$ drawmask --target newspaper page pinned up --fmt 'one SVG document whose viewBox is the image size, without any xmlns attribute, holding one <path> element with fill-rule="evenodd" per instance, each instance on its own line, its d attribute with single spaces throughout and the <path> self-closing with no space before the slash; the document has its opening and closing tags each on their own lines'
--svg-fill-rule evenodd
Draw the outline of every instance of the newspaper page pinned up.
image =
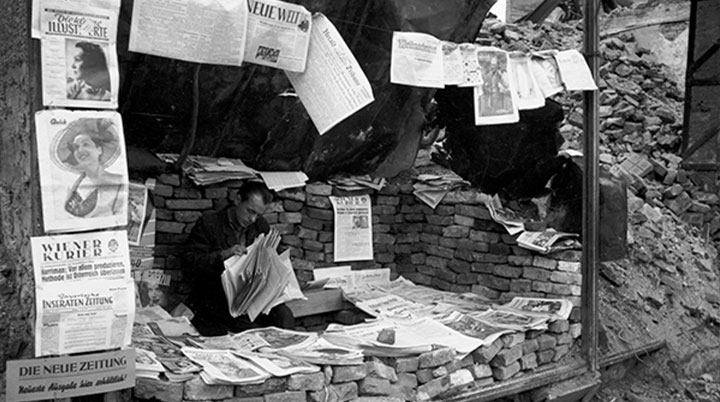
<svg viewBox="0 0 720 402">
<path fill-rule="evenodd" d="M 362 196 L 329 197 L 334 209 L 334 262 L 373 260 L 373 241 L 372 230 L 371 201 L 369 195 L 360 195 Z"/>
<path fill-rule="evenodd" d="M 130 275 L 130 267 L 126 232 L 121 230 L 31 238 L 36 297 L 36 315 L 35 348 L 36 357 L 57 354 L 64 354 L 101 350 L 129 345 L 132 331 L 135 308 L 135 287 Z"/>
<path fill-rule="evenodd" d="M 444 88 L 443 53 L 443 42 L 429 34 L 410 32 L 393 32 L 391 59 L 390 83 L 409 85 L 419 87 Z"/>
<path fill-rule="evenodd" d="M 462 71 L 462 83 L 458 86 L 465 87 L 471 86 L 473 87 L 483 84 L 483 79 L 482 70 L 479 62 L 477 53 L 478 49 L 474 44 L 468 43 L 460 44 L 460 52 L 463 70 Z"/>
<path fill-rule="evenodd" d="M 77 356 L 64 356 L 39 359 L 7 360 L 6 383 L 6 400 L 15 402 L 66 399 L 73 397 L 85 395 L 101 394 L 122 389 L 130 388 L 135 386 L 135 352 L 133 348 L 125 348 L 118 351 L 88 354 Z"/>
<path fill-rule="evenodd" d="M 140 240 L 143 233 L 143 224 L 144 226 L 148 197 L 148 193 L 147 188 L 143 185 L 135 183 L 130 183 L 128 197 L 129 202 L 128 209 L 128 223 L 127 227 L 128 237 L 128 241 L 130 245 L 137 246 L 140 244 Z"/>
<path fill-rule="evenodd" d="M 551 50 L 550 51 L 546 51 L 534 53 L 531 56 L 531 70 L 545 98 L 552 96 L 564 90 L 557 63 L 554 56 L 555 51 Z"/>
<path fill-rule="evenodd" d="M 120 113 L 108 111 L 85 111 L 47 110 L 37 112 L 35 116 L 44 227 L 46 232 L 78 231 L 123 226 L 127 224 L 128 194 L 128 177 L 123 128 Z"/>
<path fill-rule="evenodd" d="M 32 0 L 31 20 L 31 34 L 32 38 L 40 39 L 42 36 L 41 20 L 40 15 L 40 10 L 49 3 L 60 4 L 73 4 L 83 8 L 94 7 L 106 10 L 110 10 L 119 15 L 121 0 Z"/>
<path fill-rule="evenodd" d="M 310 38 L 311 20 L 311 13 L 301 6 L 276 0 L 247 0 L 248 7 L 247 38 L 243 61 L 290 71 L 301 72 L 305 70 L 306 61 Z"/>
<path fill-rule="evenodd" d="M 475 125 L 486 125 L 514 123 L 519 121 L 516 94 L 514 88 L 514 83 L 509 76 L 509 61 L 508 53 L 500 49 L 489 47 L 479 47 L 477 51 L 477 57 L 482 73 L 482 85 L 474 86 Z"/>
<path fill-rule="evenodd" d="M 132 22 L 130 31 L 129 50 L 136 52 L 199 63 L 240 66 L 245 52 L 246 34 L 248 19 L 248 7 L 246 1 L 228 0 L 179 0 L 175 1 L 155 0 L 135 0 L 133 5 Z"/>
<path fill-rule="evenodd" d="M 517 106 L 519 110 L 536 109 L 545 106 L 545 98 L 531 71 L 530 57 L 523 54 L 511 54 L 509 59 L 510 63 L 510 70 L 511 78 L 515 83 L 515 90 L 517 97 Z"/>
<path fill-rule="evenodd" d="M 463 61 L 459 45 L 452 42 L 444 41 L 442 42 L 443 60 L 443 76 L 445 85 L 459 85 L 463 83 Z"/>
<path fill-rule="evenodd" d="M 374 101 L 371 85 L 354 56 L 333 24 L 322 13 L 315 13 L 312 19 L 311 40 L 308 52 L 306 68 L 303 73 L 285 72 L 321 136 L 333 127 L 365 106 Z"/>
<path fill-rule="evenodd" d="M 598 89 L 590 71 L 582 54 L 578 51 L 574 49 L 561 51 L 554 54 L 562 80 L 566 89 L 571 91 L 576 90 L 581 91 L 588 90 L 590 91 Z"/>
<path fill-rule="evenodd" d="M 44 1 L 39 10 L 41 33 L 41 53 L 43 104 L 47 106 L 62 106 L 106 109 L 118 107 L 119 74 L 116 47 L 116 38 L 118 14 L 117 9 L 82 6 L 86 2 Z"/>
</svg>

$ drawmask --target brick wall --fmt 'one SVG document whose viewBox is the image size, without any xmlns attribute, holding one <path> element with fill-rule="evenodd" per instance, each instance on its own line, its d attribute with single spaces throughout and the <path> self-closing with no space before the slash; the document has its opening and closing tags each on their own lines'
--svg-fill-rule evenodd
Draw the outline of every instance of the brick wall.
<svg viewBox="0 0 720 402">
<path fill-rule="evenodd" d="M 518 247 L 513 237 L 491 219 L 488 211 L 482 204 L 480 193 L 472 191 L 450 192 L 435 210 L 413 197 L 411 182 L 390 184 L 380 191 L 371 194 L 375 261 L 350 262 L 354 269 L 390 267 L 394 275 L 401 275 L 419 284 L 456 292 L 473 292 L 504 301 L 516 296 L 561 297 L 570 299 L 577 307 L 580 303 L 580 251 L 567 251 L 544 256 Z M 296 274 L 301 282 L 312 279 L 312 270 L 316 267 L 339 265 L 333 262 L 333 210 L 328 195 L 347 195 L 327 184 L 312 183 L 301 189 L 281 191 L 265 213 L 266 220 L 283 234 L 282 245 L 291 249 Z M 161 175 L 151 197 L 157 210 L 157 228 L 155 266 L 172 272 L 173 279 L 181 285 L 176 290 L 182 295 L 185 290 L 180 269 L 183 262 L 177 257 L 194 223 L 204 212 L 225 207 L 235 196 L 242 182 L 227 182 L 222 185 L 199 188 L 177 175 Z"/>
</svg>

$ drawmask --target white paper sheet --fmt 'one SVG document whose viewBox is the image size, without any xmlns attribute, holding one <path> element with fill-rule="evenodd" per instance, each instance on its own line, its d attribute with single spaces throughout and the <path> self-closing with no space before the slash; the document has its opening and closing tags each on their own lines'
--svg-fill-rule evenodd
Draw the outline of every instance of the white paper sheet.
<svg viewBox="0 0 720 402">
<path fill-rule="evenodd" d="M 421 87 L 444 88 L 443 54 L 442 41 L 428 34 L 409 32 L 393 32 L 391 60 L 390 83 Z"/>
<path fill-rule="evenodd" d="M 248 16 L 247 1 L 225 0 L 134 0 L 129 46 L 130 51 L 200 63 L 240 66 L 244 56 Z"/>
<path fill-rule="evenodd" d="M 584 58 L 580 52 L 574 49 L 563 51 L 555 53 L 555 59 L 557 62 L 561 77 L 567 90 L 598 90 L 597 86 L 588 67 Z"/>
<path fill-rule="evenodd" d="M 304 172 L 298 171 L 289 171 L 287 172 L 283 171 L 281 172 L 258 172 L 268 188 L 274 191 L 280 191 L 286 189 L 306 186 L 305 185 L 308 180 L 308 176 Z"/>
<path fill-rule="evenodd" d="M 452 42 L 442 42 L 443 58 L 443 69 L 444 85 L 458 85 L 463 83 L 463 66 L 462 57 L 459 45 Z"/>
<path fill-rule="evenodd" d="M 535 79 L 531 71 L 530 57 L 521 54 L 517 55 L 514 54 L 509 57 L 511 78 L 515 83 L 515 90 L 517 98 L 517 106 L 519 110 L 536 109 L 545 106 L 545 99 L 542 92 Z"/>
<path fill-rule="evenodd" d="M 531 69 L 537 83 L 546 98 L 554 95 L 564 90 L 564 88 L 554 56 L 555 51 L 546 51 L 544 52 L 533 53 L 531 57 Z"/>
<path fill-rule="evenodd" d="M 321 136 L 336 125 L 374 100 L 371 85 L 357 61 L 339 33 L 329 20 L 323 14 L 313 14 L 311 37 L 305 73 L 286 72 L 288 77 Z"/>
</svg>

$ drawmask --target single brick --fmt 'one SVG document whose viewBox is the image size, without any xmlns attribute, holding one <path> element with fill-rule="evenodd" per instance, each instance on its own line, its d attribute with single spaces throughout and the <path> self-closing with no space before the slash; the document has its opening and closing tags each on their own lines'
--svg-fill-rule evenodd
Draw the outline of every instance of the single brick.
<svg viewBox="0 0 720 402">
<path fill-rule="evenodd" d="M 455 216 L 454 214 L 454 224 L 457 225 L 462 226 L 473 227 L 475 219 L 471 217 L 456 214 Z"/>
<path fill-rule="evenodd" d="M 464 205 L 460 204 L 455 206 L 455 213 L 461 215 L 487 220 L 490 220 L 491 218 L 490 214 L 487 208 L 483 206 L 476 206 Z"/>
<path fill-rule="evenodd" d="M 210 209 L 214 206 L 212 200 L 206 199 L 169 199 L 165 201 L 165 208 L 173 210 L 201 210 Z"/>
<path fill-rule="evenodd" d="M 445 376 L 449 374 L 448 370 L 445 366 L 441 366 L 436 368 L 432 369 L 432 374 L 434 378 L 437 378 Z"/>
<path fill-rule="evenodd" d="M 554 348 L 557 344 L 557 341 L 555 337 L 551 335 L 545 334 L 541 335 L 537 338 L 537 339 L 539 347 L 538 349 L 539 351 L 543 351 Z"/>
<path fill-rule="evenodd" d="M 399 357 L 395 359 L 395 369 L 397 373 L 409 372 L 413 372 L 417 370 L 419 365 L 419 358 L 414 356 L 412 357 Z"/>
<path fill-rule="evenodd" d="M 178 234 L 183 233 L 186 224 L 177 222 L 161 221 L 157 221 L 156 226 L 156 231 L 160 233 L 173 233 Z"/>
<path fill-rule="evenodd" d="M 549 332 L 558 333 L 564 333 L 568 332 L 569 328 L 570 325 L 569 320 L 559 320 L 561 319 L 553 321 L 549 325 L 548 330 Z"/>
<path fill-rule="evenodd" d="M 158 177 L 158 181 L 161 183 L 173 186 L 180 186 L 181 182 L 180 180 L 180 176 L 177 174 L 162 174 Z"/>
<path fill-rule="evenodd" d="M 435 378 L 433 374 L 434 369 L 418 369 L 415 373 L 417 377 L 418 382 L 422 384 L 426 383 L 431 380 Z"/>
<path fill-rule="evenodd" d="M 284 392 L 280 393 L 268 394 L 264 395 L 265 402 L 306 402 L 306 391 L 292 391 L 290 392 Z"/>
<path fill-rule="evenodd" d="M 500 339 L 502 342 L 504 348 L 512 348 L 524 342 L 525 340 L 525 332 L 516 332 L 514 333 L 506 334 L 501 336 Z"/>
<path fill-rule="evenodd" d="M 286 199 L 284 200 L 283 201 L 283 206 L 285 211 L 290 212 L 296 212 L 301 211 L 304 205 L 304 203 L 302 202 Z"/>
<path fill-rule="evenodd" d="M 539 348 L 539 344 L 537 339 L 530 339 L 523 342 L 522 347 L 523 354 L 527 354 L 536 352 Z"/>
<path fill-rule="evenodd" d="M 526 370 L 533 369 L 537 367 L 538 367 L 537 356 L 535 353 L 528 353 L 530 354 L 523 355 L 520 360 L 520 362 L 522 370 Z"/>
<path fill-rule="evenodd" d="M 281 223 L 301 223 L 303 218 L 303 217 L 302 213 L 298 212 L 281 212 L 278 217 L 278 221 Z"/>
<path fill-rule="evenodd" d="M 153 194 L 165 197 L 172 197 L 174 190 L 175 189 L 171 186 L 166 184 L 158 183 L 157 183 L 152 191 Z"/>
<path fill-rule="evenodd" d="M 449 375 L 444 377 L 436 378 L 421 385 L 417 389 L 417 401 L 425 401 L 447 390 L 451 387 L 450 379 Z"/>
<path fill-rule="evenodd" d="M 555 354 L 552 359 L 554 362 L 558 361 L 568 354 L 569 350 L 569 345 L 560 345 L 562 346 L 558 346 L 555 350 Z"/>
<path fill-rule="evenodd" d="M 506 278 L 520 278 L 523 274 L 523 268 L 506 265 L 495 265 L 493 271 L 495 275 Z"/>
<path fill-rule="evenodd" d="M 317 373 L 299 374 L 294 374 L 288 377 L 288 389 L 292 391 L 295 390 L 318 391 L 324 388 L 325 384 L 325 375 L 321 372 L 315 372 Z"/>
<path fill-rule="evenodd" d="M 552 272 L 550 279 L 553 282 L 565 284 L 576 285 L 581 285 L 582 281 L 582 275 L 577 273 L 561 272 Z"/>
<path fill-rule="evenodd" d="M 488 364 L 475 364 L 469 368 L 475 379 L 479 379 L 493 376 L 492 375 L 492 367 Z"/>
<path fill-rule="evenodd" d="M 475 362 L 481 364 L 486 364 L 490 362 L 497 354 L 502 348 L 503 343 L 499 339 L 489 345 L 484 345 L 472 352 Z"/>
<path fill-rule="evenodd" d="M 467 237 L 470 231 L 469 227 L 456 225 L 452 225 L 444 228 L 442 233 L 444 237 L 457 238 L 462 238 Z"/>
<path fill-rule="evenodd" d="M 437 245 L 429 245 L 425 248 L 425 252 L 430 255 L 433 255 L 447 259 L 452 259 L 454 256 L 454 250 L 444 247 Z"/>
<path fill-rule="evenodd" d="M 339 383 L 351 381 L 355 381 L 366 377 L 367 373 L 366 365 L 363 364 L 359 365 L 333 366 L 333 372 L 332 383 Z"/>
<path fill-rule="evenodd" d="M 532 260 L 533 260 L 532 256 L 526 256 L 510 255 L 512 256 L 508 256 L 508 262 L 510 265 L 517 266 L 531 266 L 532 264 Z"/>
<path fill-rule="evenodd" d="M 555 260 L 548 258 L 540 256 L 534 256 L 533 259 L 533 266 L 550 270 L 553 270 L 557 268 L 558 262 Z"/>
<path fill-rule="evenodd" d="M 469 237 L 470 240 L 485 243 L 498 243 L 500 240 L 500 235 L 497 233 L 475 230 L 470 230 Z"/>
<path fill-rule="evenodd" d="M 437 367 L 445 364 L 449 362 L 454 359 L 455 353 L 453 349 L 449 348 L 441 348 L 432 351 L 426 352 L 420 355 L 419 356 L 419 368 L 424 368 Z"/>
<path fill-rule="evenodd" d="M 546 364 L 552 361 L 555 354 L 555 349 L 546 349 L 548 350 L 544 350 L 537 353 L 537 361 L 539 365 L 541 365 Z"/>
<path fill-rule="evenodd" d="M 579 262 L 562 261 L 558 261 L 557 269 L 560 271 L 576 273 L 580 272 L 581 267 L 581 263 Z"/>
<path fill-rule="evenodd" d="M 386 379 L 377 378 L 373 377 L 366 377 L 358 382 L 358 391 L 359 395 L 389 395 L 391 391 L 390 381 Z"/>
<path fill-rule="evenodd" d="M 517 345 L 513 347 L 508 349 L 502 349 L 493 359 L 490 363 L 491 366 L 496 367 L 503 367 L 508 366 L 522 357 L 522 345 Z"/>
<path fill-rule="evenodd" d="M 531 287 L 532 281 L 528 279 L 512 279 L 510 285 L 510 291 L 520 294 L 526 294 L 531 292 Z"/>
<path fill-rule="evenodd" d="M 558 345 L 566 345 L 571 343 L 573 339 L 572 335 L 568 332 L 560 334 L 556 335 Z"/>
<path fill-rule="evenodd" d="M 307 207 L 306 210 L 306 216 L 311 217 L 309 218 L 317 219 L 322 221 L 333 222 L 334 216 L 334 211 L 327 209 L 322 209 Z"/>
<path fill-rule="evenodd" d="M 199 199 L 203 197 L 200 190 L 193 188 L 175 188 L 173 194 L 174 198 L 191 199 Z"/>
<path fill-rule="evenodd" d="M 511 377 L 520 371 L 521 365 L 519 361 L 516 361 L 508 366 L 493 367 L 493 377 L 497 380 L 502 381 L 507 379 Z"/>
<path fill-rule="evenodd" d="M 333 186 L 323 183 L 313 182 L 315 183 L 308 183 L 305 188 L 305 190 L 308 194 L 317 195 L 327 196 L 332 195 Z"/>
<path fill-rule="evenodd" d="M 473 382 L 474 378 L 470 370 L 464 369 L 459 370 L 455 371 L 450 374 L 450 387 L 453 388 L 462 386 Z"/>
</svg>

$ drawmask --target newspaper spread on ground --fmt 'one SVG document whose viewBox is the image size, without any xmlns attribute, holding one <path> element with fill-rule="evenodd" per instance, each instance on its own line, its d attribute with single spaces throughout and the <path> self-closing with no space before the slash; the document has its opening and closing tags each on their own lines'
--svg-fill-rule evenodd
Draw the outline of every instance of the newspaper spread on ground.
<svg viewBox="0 0 720 402">
<path fill-rule="evenodd" d="M 563 239 L 571 239 L 579 237 L 578 234 L 573 233 L 559 232 L 551 228 L 549 228 L 543 231 L 525 231 L 516 239 L 518 246 L 545 254 L 550 253 L 548 252 L 559 250 L 557 242 Z M 575 242 L 571 241 L 566 247 L 562 247 L 563 249 L 572 248 Z"/>
<path fill-rule="evenodd" d="M 127 224 L 128 240 L 129 244 L 133 246 L 139 246 L 143 231 L 143 227 L 145 220 L 148 198 L 148 193 L 147 189 L 144 185 L 135 183 L 129 183 L 128 204 L 128 226 Z"/>
<path fill-rule="evenodd" d="M 517 97 L 517 106 L 519 110 L 536 109 L 545 106 L 545 98 L 531 70 L 530 57 L 520 53 L 512 53 L 509 58 L 511 79 L 515 81 L 515 90 Z"/>
<path fill-rule="evenodd" d="M 371 85 L 354 56 L 335 27 L 323 14 L 318 13 L 313 15 L 312 21 L 311 38 L 307 59 L 306 69 L 303 73 L 287 72 L 288 77 L 321 136 L 336 125 L 374 100 Z"/>
<path fill-rule="evenodd" d="M 235 351 L 234 354 L 240 357 L 250 361 L 264 370 L 273 376 L 278 377 L 283 377 L 295 374 L 304 373 L 311 373 L 320 371 L 320 367 L 288 356 L 283 356 L 275 354 L 265 353 L 258 353 L 242 351 Z"/>
<path fill-rule="evenodd" d="M 459 85 L 463 83 L 463 61 L 459 45 L 452 42 L 444 41 L 442 42 L 443 60 L 443 77 L 445 85 Z"/>
<path fill-rule="evenodd" d="M 134 284 L 131 276 L 126 231 L 106 231 L 68 235 L 48 236 L 31 238 L 36 297 L 35 348 L 36 357 L 57 354 L 65 354 L 101 350 L 120 347 L 130 344 L 135 308 Z"/>
<path fill-rule="evenodd" d="M 236 385 L 261 383 L 271 376 L 253 364 L 236 356 L 232 352 L 225 350 L 212 350 L 183 347 L 181 352 L 189 358 L 189 359 L 202 366 L 203 370 L 200 375 L 204 382 L 209 385 L 218 384 Z"/>
<path fill-rule="evenodd" d="M 531 68 L 534 76 L 545 98 L 552 96 L 564 90 L 557 63 L 554 56 L 555 50 L 549 50 L 551 51 L 546 51 L 534 53 L 531 56 Z"/>
<path fill-rule="evenodd" d="M 298 348 L 302 348 L 315 342 L 318 336 L 316 333 L 295 331 L 283 329 L 275 327 L 267 327 L 263 328 L 253 329 L 232 335 L 232 339 L 240 346 L 236 349 L 253 351 L 259 349 L 267 348 L 271 349 Z"/>
<path fill-rule="evenodd" d="M 587 64 L 582 54 L 578 51 L 574 49 L 567 50 L 554 53 L 554 55 L 561 77 L 566 89 L 570 91 L 576 90 L 580 91 L 587 90 L 591 91 L 598 89 Z"/>
<path fill-rule="evenodd" d="M 44 228 L 46 232 L 77 231 L 123 226 L 127 224 L 128 192 L 128 177 L 123 128 L 120 113 L 105 111 L 83 111 L 47 110 L 37 112 L 35 118 Z"/>
<path fill-rule="evenodd" d="M 329 198 L 333 206 L 334 214 L 334 262 L 350 261 L 373 260 L 372 216 L 370 195 L 361 195 L 359 196 L 348 196 L 342 197 L 330 196 Z"/>
<path fill-rule="evenodd" d="M 305 68 L 310 38 L 311 20 L 311 13 L 302 6 L 276 0 L 247 0 L 248 8 L 247 35 L 243 61 L 290 71 L 303 72 Z"/>
<path fill-rule="evenodd" d="M 420 87 L 444 88 L 443 51 L 443 42 L 429 34 L 410 32 L 393 32 L 391 57 L 390 78 L 391 83 L 408 85 Z"/>
<path fill-rule="evenodd" d="M 479 62 L 477 53 L 478 49 L 474 44 L 468 43 L 459 44 L 462 64 L 462 83 L 458 86 L 465 87 L 471 86 L 473 87 L 482 85 L 483 81 L 483 75 L 481 66 Z"/>
<path fill-rule="evenodd" d="M 573 304 L 570 300 L 564 299 L 530 298 L 531 297 L 515 297 L 508 303 L 499 306 L 495 306 L 495 309 L 509 311 L 518 312 L 533 316 L 546 317 L 552 320 L 567 320 L 572 312 Z"/>
<path fill-rule="evenodd" d="M 99 8 L 105 10 L 110 10 L 119 15 L 121 0 L 32 0 L 31 19 L 31 38 L 41 39 L 42 35 L 42 31 L 40 14 L 40 10 L 49 3 L 58 4 L 71 4 L 83 7 L 84 8 L 90 7 Z"/>
<path fill-rule="evenodd" d="M 524 231 L 524 222 L 511 210 L 504 208 L 498 196 L 494 195 L 493 197 L 489 197 L 485 199 L 485 205 L 494 221 L 502 225 L 507 230 L 510 235 L 514 235 L 523 231 Z"/>
<path fill-rule="evenodd" d="M 516 93 L 514 87 L 514 82 L 509 75 L 509 61 L 508 53 L 500 49 L 491 47 L 477 47 L 477 58 L 482 74 L 482 84 L 474 87 L 475 125 L 489 125 L 519 122 Z"/>
<path fill-rule="evenodd" d="M 119 71 L 116 48 L 116 37 L 118 14 L 116 7 L 106 8 L 91 7 L 84 4 L 62 1 L 44 1 L 39 9 L 41 33 L 41 52 L 43 105 L 50 106 L 80 107 L 104 109 L 118 108 Z"/>
<path fill-rule="evenodd" d="M 246 40 L 246 33 L 248 18 L 248 7 L 246 1 L 227 0 L 179 0 L 175 1 L 155 0 L 135 0 L 133 4 L 132 21 L 130 29 L 129 50 L 136 52 L 182 60 L 189 62 L 238 66 L 242 64 Z"/>
</svg>

